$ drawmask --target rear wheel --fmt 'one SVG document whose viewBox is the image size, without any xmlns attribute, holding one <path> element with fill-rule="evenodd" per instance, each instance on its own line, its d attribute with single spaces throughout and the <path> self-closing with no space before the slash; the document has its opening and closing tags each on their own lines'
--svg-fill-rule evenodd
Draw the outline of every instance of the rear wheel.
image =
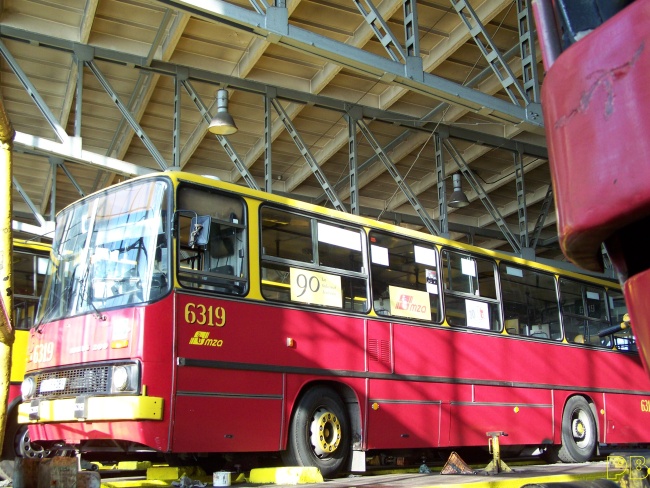
<svg viewBox="0 0 650 488">
<path fill-rule="evenodd" d="M 340 397 L 332 388 L 321 386 L 308 390 L 300 400 L 295 410 L 290 426 L 287 450 L 283 452 L 282 459 L 286 465 L 301 466 L 313 466 L 318 467 L 324 477 L 331 477 L 337 474 L 345 467 L 350 450 L 351 443 L 350 432 L 350 423 L 343 403 Z"/>
<path fill-rule="evenodd" d="M 562 424 L 562 444 L 557 453 L 557 457 L 563 462 L 570 463 L 575 462 L 579 463 L 588 461 L 593 455 L 595 451 L 597 440 L 597 431 L 595 419 L 588 403 L 582 396 L 574 396 L 569 399 L 564 410 Z"/>
</svg>

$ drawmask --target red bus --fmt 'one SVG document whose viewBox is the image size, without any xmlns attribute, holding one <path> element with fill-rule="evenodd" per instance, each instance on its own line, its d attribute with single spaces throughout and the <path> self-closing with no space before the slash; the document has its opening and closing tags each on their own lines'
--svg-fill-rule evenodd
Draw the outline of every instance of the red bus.
<svg viewBox="0 0 650 488">
<path fill-rule="evenodd" d="M 4 441 L 2 448 L 2 459 L 13 460 L 16 455 L 23 457 L 43 457 L 49 453 L 30 441 L 27 426 L 18 423 L 18 406 L 22 400 L 20 390 L 25 371 L 27 346 L 29 331 L 34 323 L 39 297 L 42 290 L 48 264 L 50 247 L 48 244 L 14 238 L 12 245 L 12 261 L 14 284 L 13 291 L 15 340 L 12 349 L 9 394 L 8 398 L 6 427 Z"/>
<path fill-rule="evenodd" d="M 588 270 L 603 270 L 603 258 L 601 249 L 604 245 L 622 284 L 632 324 L 647 371 L 650 364 L 650 301 L 646 297 L 650 286 L 650 260 L 647 253 L 650 218 L 650 194 L 647 183 L 650 178 L 650 119 L 647 115 L 650 69 L 650 0 L 627 0 L 583 2 L 568 0 L 537 0 L 533 3 L 546 74 L 542 88 L 542 100 L 561 247 L 571 261 Z"/>
<path fill-rule="evenodd" d="M 19 421 L 29 424 L 30 436 L 46 447 L 56 444 L 72 446 L 83 454 L 104 441 L 132 450 L 147 448 L 173 456 L 206 459 L 237 459 L 237 453 L 272 453 L 289 465 L 317 466 L 326 477 L 348 469 L 365 470 L 366 457 L 385 450 L 432 450 L 487 445 L 487 431 L 504 431 L 503 449 L 542 450 L 552 459 L 588 461 L 604 445 L 650 443 L 650 386 L 629 330 L 611 331 L 627 311 L 618 282 L 532 262 L 387 224 L 192 174 L 172 171 L 133 179 L 87 197 L 61 211 L 57 218 L 49 271 L 32 334 Z"/>
</svg>

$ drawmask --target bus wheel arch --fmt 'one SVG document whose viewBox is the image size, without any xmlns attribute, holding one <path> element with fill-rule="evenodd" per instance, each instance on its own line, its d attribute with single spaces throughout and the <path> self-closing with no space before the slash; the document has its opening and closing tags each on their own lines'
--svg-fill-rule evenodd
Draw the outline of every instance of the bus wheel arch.
<svg viewBox="0 0 650 488">
<path fill-rule="evenodd" d="M 578 463 L 588 461 L 596 452 L 598 446 L 599 430 L 594 403 L 590 398 L 582 395 L 573 395 L 568 398 L 563 408 L 561 430 L 561 444 L 554 449 L 551 458 L 567 463 Z"/>
<path fill-rule="evenodd" d="M 33 458 L 44 458 L 50 456 L 50 451 L 31 441 L 28 430 L 27 425 L 18 423 L 18 400 L 9 406 L 7 413 L 7 421 L 5 427 L 4 443 L 2 447 L 2 459 L 12 460 L 16 457 Z"/>
<path fill-rule="evenodd" d="M 344 385 L 325 382 L 307 384 L 297 398 L 290 419 L 288 430 L 286 450 L 282 452 L 282 460 L 286 465 L 301 466 L 317 466 L 324 477 L 331 477 L 348 468 L 353 448 L 357 449 L 360 444 L 360 411 L 358 401 L 352 390 Z"/>
</svg>

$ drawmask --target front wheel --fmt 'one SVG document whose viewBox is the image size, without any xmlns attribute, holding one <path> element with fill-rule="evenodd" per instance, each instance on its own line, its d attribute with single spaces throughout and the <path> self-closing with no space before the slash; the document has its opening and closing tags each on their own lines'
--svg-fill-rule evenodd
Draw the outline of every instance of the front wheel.
<svg viewBox="0 0 650 488">
<path fill-rule="evenodd" d="M 322 386 L 311 389 L 300 399 L 294 413 L 290 426 L 287 450 L 282 453 L 282 460 L 286 465 L 295 466 L 316 466 L 324 477 L 332 477 L 341 471 L 345 465 L 351 448 L 350 425 L 344 405 L 339 395 L 331 388 Z"/>
<path fill-rule="evenodd" d="M 579 463 L 588 461 L 593 455 L 595 451 L 597 440 L 597 432 L 596 423 L 590 407 L 587 401 L 582 396 L 574 396 L 569 399 L 564 410 L 562 422 L 562 444 L 557 452 L 557 456 L 562 462 L 569 463 Z"/>
</svg>

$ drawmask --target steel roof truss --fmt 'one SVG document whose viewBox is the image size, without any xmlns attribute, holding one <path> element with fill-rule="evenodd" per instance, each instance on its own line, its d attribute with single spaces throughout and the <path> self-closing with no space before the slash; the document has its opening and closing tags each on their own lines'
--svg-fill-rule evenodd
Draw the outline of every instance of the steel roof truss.
<svg viewBox="0 0 650 488">
<path fill-rule="evenodd" d="M 218 141 L 221 145 L 239 172 L 250 188 L 259 190 L 259 186 L 237 154 L 235 150 L 225 136 L 219 135 L 215 135 Z M 209 124 L 212 120 L 212 116 L 209 111 L 208 107 L 204 103 L 199 95 L 193 87 L 190 81 L 186 79 L 182 79 L 180 82 L 183 86 L 196 106 L 205 121 Z"/>
<path fill-rule="evenodd" d="M 69 138 L 68 134 L 54 115 L 30 80 L 2 41 L 0 39 L 0 51 L 8 64 L 25 89 L 29 96 L 41 112 L 52 129 L 60 142 L 67 142 Z"/>
<path fill-rule="evenodd" d="M 382 148 L 371 132 L 364 120 L 358 120 L 357 124 L 364 136 L 397 184 L 420 217 L 425 226 L 432 235 L 440 235 L 441 231 L 433 219 L 429 216 L 417 197 L 409 186 L 405 181 L 389 157 Z"/>
<path fill-rule="evenodd" d="M 348 212 L 346 208 L 339 198 L 336 192 L 321 169 L 318 163 L 305 144 L 302 138 L 296 129 L 293 123 L 282 106 L 276 98 L 272 98 L 271 102 L 288 132 L 319 183 L 336 209 L 344 212 Z"/>
<path fill-rule="evenodd" d="M 521 247 L 517 239 L 507 225 L 497 208 L 493 203 L 461 155 L 452 143 L 448 139 L 443 141 L 444 146 L 450 154 L 458 166 L 461 172 L 470 185 L 477 194 L 482 203 L 490 214 L 508 242 L 517 254 L 521 254 Z"/>
</svg>

